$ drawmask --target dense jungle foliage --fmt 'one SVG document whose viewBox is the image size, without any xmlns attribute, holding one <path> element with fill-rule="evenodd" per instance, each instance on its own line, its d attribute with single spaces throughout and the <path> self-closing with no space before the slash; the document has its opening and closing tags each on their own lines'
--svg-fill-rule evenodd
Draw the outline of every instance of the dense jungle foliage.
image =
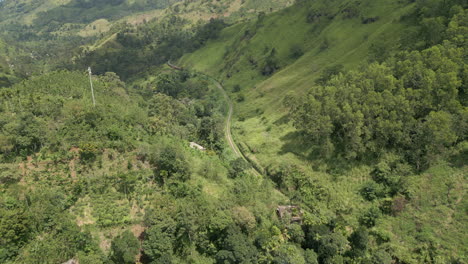
<svg viewBox="0 0 468 264">
<path fill-rule="evenodd" d="M 0 0 L 0 242 L 0 263 L 63 263 L 70 260 L 80 263 L 214 263 L 333 264 L 351 263 L 387 264 L 396 263 L 463 263 L 467 262 L 466 161 L 468 157 L 468 68 L 467 64 L 468 4 L 465 0 L 427 0 L 405 1 L 375 0 L 297 0 L 291 7 L 274 13 L 251 11 L 252 1 L 217 1 L 242 6 L 237 12 L 254 13 L 253 19 L 235 21 L 223 13 L 194 24 L 180 8 L 206 7 L 208 1 L 145 1 L 73 0 L 64 2 L 44 0 L 35 2 Z M 226 142 L 226 126 L 229 102 L 219 86 L 206 73 L 218 78 L 234 101 L 233 134 L 242 156 L 237 156 Z M 166 8 L 171 14 L 135 25 L 117 20 L 150 9 Z M 103 17 L 112 22 L 108 31 L 92 36 L 79 36 L 78 31 Z M 341 55 L 363 50 L 366 56 L 347 57 L 349 61 L 337 59 L 337 41 L 342 35 L 356 43 Z M 267 10 L 278 6 L 278 1 L 257 1 Z M 33 24 L 20 22 L 34 12 Z M 341 31 L 347 23 L 357 33 Z M 96 106 L 92 100 L 90 80 L 94 87 Z M 94 73 L 90 77 L 85 69 L 90 65 Z M 294 78 L 302 69 L 306 77 Z M 205 149 L 190 147 L 194 142 Z M 168 62 L 184 67 L 168 67 Z M 382 31 L 376 38 L 372 33 Z"/>
</svg>

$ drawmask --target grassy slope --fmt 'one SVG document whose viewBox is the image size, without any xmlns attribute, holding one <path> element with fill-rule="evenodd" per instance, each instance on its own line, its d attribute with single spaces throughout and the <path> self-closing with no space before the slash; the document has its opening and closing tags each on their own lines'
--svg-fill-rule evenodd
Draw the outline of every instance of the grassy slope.
<svg viewBox="0 0 468 264">
<path fill-rule="evenodd" d="M 224 79 L 227 89 L 236 84 L 240 84 L 246 97 L 246 102 L 237 104 L 236 113 L 238 117 L 244 117 L 247 121 L 234 123 L 239 140 L 260 151 L 257 156 L 263 160 L 277 156 L 285 146 L 283 138 L 294 129 L 289 125 L 280 121 L 287 111 L 282 104 L 282 99 L 289 93 L 299 94 L 306 93 L 313 85 L 314 80 L 318 77 L 323 67 L 340 63 L 351 69 L 365 62 L 369 45 L 384 34 L 387 38 L 398 37 L 398 31 L 404 26 L 393 22 L 412 7 L 401 7 L 395 4 L 383 5 L 386 1 L 381 1 L 372 5 L 374 9 L 369 10 L 367 16 L 380 16 L 381 18 L 376 24 L 362 25 L 359 18 L 343 20 L 339 17 L 334 20 L 321 31 L 314 30 L 315 24 L 308 24 L 305 19 L 307 10 L 295 7 L 282 11 L 268 17 L 255 36 L 248 43 L 238 40 L 251 25 L 247 24 L 238 24 L 226 29 L 218 41 L 210 43 L 200 50 L 183 58 L 182 63 L 191 68 L 212 74 L 220 79 Z M 284 66 L 281 70 L 268 79 L 260 75 L 258 70 L 247 62 L 247 57 L 252 56 L 259 59 L 264 57 L 265 47 L 277 49 L 280 62 Z M 289 58 L 289 48 L 297 43 L 308 51 L 296 62 Z M 230 69 L 226 70 L 225 61 L 233 58 L 239 58 Z M 242 46 L 232 54 L 224 58 L 225 51 L 233 48 L 229 46 Z M 322 51 L 321 46 L 326 38 L 331 43 L 329 48 Z M 297 155 L 285 154 L 284 158 L 297 159 Z M 226 78 L 226 72 L 234 73 L 231 79 Z M 258 115 L 257 109 L 264 111 L 264 115 Z M 224 67 L 223 71 L 218 70 Z"/>
<path fill-rule="evenodd" d="M 34 21 L 38 16 L 39 13 L 51 10 L 58 7 L 69 4 L 72 0 L 46 0 L 34 1 L 28 0 L 12 1 L 6 0 L 3 7 L 0 10 L 0 25 L 7 25 L 10 23 L 17 23 L 27 25 L 34 25 Z M 112 25 L 119 23 L 126 22 L 132 24 L 136 24 L 143 23 L 143 19 L 149 20 L 159 16 L 163 11 L 159 9 L 155 9 L 142 12 L 136 12 L 112 22 L 110 22 L 104 17 L 92 22 L 88 24 L 83 24 L 65 23 L 58 31 L 54 32 L 56 35 L 63 36 L 78 35 L 84 37 L 94 36 L 109 31 Z M 132 3 L 136 1 L 126 1 Z"/>
<path fill-rule="evenodd" d="M 289 0 L 250 0 L 246 1 L 234 0 L 212 1 L 211 2 L 195 1 L 188 3 L 177 3 L 170 7 L 165 9 L 148 10 L 143 12 L 138 12 L 109 23 L 104 17 L 85 25 L 79 24 L 79 30 L 76 29 L 76 24 L 71 24 L 65 25 L 55 34 L 62 35 L 72 35 L 77 34 L 83 37 L 95 36 L 109 31 L 112 25 L 118 23 L 127 23 L 135 25 L 163 16 L 176 14 L 189 20 L 195 23 L 201 20 L 208 20 L 213 17 L 228 17 L 232 21 L 255 15 L 257 12 L 275 10 L 280 9 L 291 4 Z M 43 0 L 33 2 L 29 0 L 13 1 L 6 0 L 2 10 L 0 10 L 0 25 L 15 22 L 22 24 L 31 25 L 37 17 L 38 13 L 50 10 L 56 7 L 70 3 L 71 0 Z M 132 3 L 136 1 L 126 1 Z"/>
<path fill-rule="evenodd" d="M 223 0 L 219 1 L 196 1 L 189 3 L 184 3 L 186 2 L 175 4 L 171 9 L 171 11 L 185 18 L 195 22 L 199 20 L 208 20 L 213 17 L 225 17 L 230 21 L 236 21 L 243 18 L 248 18 L 253 16 L 260 12 L 268 12 L 272 10 L 278 10 L 290 5 L 292 1 L 284 0 Z"/>
<path fill-rule="evenodd" d="M 87 25 L 80 30 L 78 34 L 84 37 L 89 36 L 93 36 L 108 32 L 114 24 L 123 23 L 127 23 L 136 26 L 148 21 L 176 15 L 189 21 L 186 27 L 190 27 L 201 21 L 207 21 L 213 18 L 223 17 L 226 21 L 237 21 L 251 18 L 259 12 L 267 12 L 280 9 L 290 5 L 290 1 L 284 0 L 250 0 L 243 3 L 239 0 L 228 0 L 208 2 L 196 0 L 198 1 L 176 3 L 168 8 L 160 10 L 153 10 L 145 12 L 141 12 L 130 15 L 113 22 L 108 21 L 103 19 L 97 20 Z M 113 37 L 104 36 L 97 42 L 101 44 L 95 44 L 89 48 L 93 50 L 102 46 L 108 42 L 114 39 Z"/>
<path fill-rule="evenodd" d="M 255 22 L 234 25 L 224 30 L 219 40 L 210 42 L 207 46 L 182 58 L 181 63 L 187 67 L 208 73 L 223 81 L 228 89 L 239 83 L 245 96 L 245 101 L 236 105 L 233 131 L 241 145 L 246 146 L 255 153 L 248 154 L 259 160 L 264 167 L 285 163 L 300 166 L 310 175 L 329 187 L 332 198 L 329 208 L 335 211 L 348 211 L 343 215 L 348 225 L 356 227 L 358 215 L 371 205 L 363 200 L 358 194 L 358 190 L 363 182 L 370 179 L 369 166 L 359 166 L 338 176 L 319 172 L 325 170 L 327 165 L 307 159 L 307 148 L 295 142 L 294 128 L 284 120 L 287 111 L 282 104 L 283 98 L 290 93 L 297 95 L 304 94 L 312 87 L 322 68 L 335 64 L 342 64 L 348 69 L 353 69 L 366 62 L 370 45 L 381 38 L 396 44 L 404 25 L 398 22 L 401 16 L 412 10 L 412 5 L 399 4 L 395 1 L 381 0 L 377 1 L 365 1 L 360 8 L 362 17 L 381 17 L 377 22 L 363 25 L 360 18 L 345 19 L 341 13 L 329 22 L 306 23 L 307 8 L 295 6 L 268 16 L 253 38 L 249 40 L 242 40 L 245 31 L 252 28 Z M 415 258 L 409 250 L 420 247 L 414 237 L 422 233 L 433 238 L 438 237 L 436 247 L 442 245 L 443 255 L 460 256 L 465 255 L 463 230 L 466 217 L 462 212 L 466 205 L 464 187 L 465 168 L 451 168 L 448 173 L 448 165 L 441 165 L 420 176 L 413 177 L 411 187 L 417 195 L 403 214 L 397 217 L 386 216 L 377 224 L 376 231 L 391 232 L 393 249 L 398 257 L 411 263 L 415 263 Z M 249 56 L 260 62 L 265 56 L 266 47 L 276 49 L 282 69 L 268 79 L 259 74 L 260 70 L 246 60 Z M 431 198 L 428 194 L 441 198 L 446 190 L 449 179 L 443 175 L 455 175 L 456 188 L 451 195 L 456 200 L 445 204 L 431 205 Z M 290 46 L 300 44 L 306 52 L 301 58 L 295 61 L 288 57 Z M 330 45 L 325 50 L 323 44 L 326 39 Z M 344 5 L 335 7 L 335 12 L 343 9 Z M 227 73 L 231 74 L 232 78 L 227 78 Z M 447 215 L 454 216 L 447 219 Z M 420 226 L 424 227 L 422 232 Z"/>
<path fill-rule="evenodd" d="M 5 0 L 5 5 L 0 12 L 4 19 L 0 19 L 6 23 L 13 21 L 26 24 L 31 26 L 33 22 L 39 12 L 43 12 L 49 10 L 58 6 L 66 4 L 70 2 L 70 0 L 44 0 L 38 1 L 34 0 L 25 0 L 15 1 Z"/>
</svg>

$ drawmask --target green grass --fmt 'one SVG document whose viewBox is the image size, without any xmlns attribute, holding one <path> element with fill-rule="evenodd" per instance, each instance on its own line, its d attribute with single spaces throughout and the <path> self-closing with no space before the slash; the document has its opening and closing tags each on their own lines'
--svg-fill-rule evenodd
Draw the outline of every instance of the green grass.
<svg viewBox="0 0 468 264">
<path fill-rule="evenodd" d="M 68 4 L 71 0 L 43 0 L 39 1 L 31 0 L 21 0 L 19 1 L 5 1 L 5 4 L 0 11 L 0 22 L 9 21 L 14 21 L 22 23 L 29 25 L 32 25 L 34 20 L 39 12 L 47 11 L 61 5 Z"/>
<path fill-rule="evenodd" d="M 235 85 L 240 85 L 245 101 L 236 103 L 232 129 L 236 142 L 246 149 L 255 150 L 246 154 L 257 161 L 264 167 L 273 167 L 279 164 L 292 164 L 301 168 L 309 175 L 328 188 L 331 195 L 331 203 L 327 205 L 328 210 L 341 211 L 346 224 L 352 228 L 358 225 L 357 217 L 370 207 L 371 203 L 364 201 L 358 192 L 364 182 L 370 179 L 370 166 L 362 166 L 334 175 L 323 172 L 341 166 L 337 164 L 330 165 L 310 158 L 309 148 L 297 140 L 296 131 L 286 119 L 287 110 L 283 104 L 283 100 L 287 95 L 302 96 L 314 87 L 314 82 L 324 67 L 342 63 L 348 71 L 368 62 L 369 47 L 383 38 L 391 46 L 396 45 L 406 25 L 400 22 L 400 17 L 413 11 L 413 4 L 402 4 L 395 1 L 380 0 L 362 2 L 360 16 L 346 20 L 339 11 L 352 1 L 346 1 L 340 6 L 330 6 L 335 15 L 332 20 L 315 22 L 310 24 L 306 22 L 307 9 L 297 5 L 267 16 L 261 26 L 256 25 L 256 21 L 236 24 L 223 30 L 219 38 L 193 53 L 185 55 L 180 61 L 185 67 L 207 73 L 222 81 L 228 91 Z M 416 248 L 420 242 L 410 230 L 415 228 L 402 223 L 420 222 L 427 227 L 427 232 L 434 240 L 441 254 L 448 256 L 466 255 L 466 250 L 460 251 L 467 242 L 463 232 L 463 224 L 466 220 L 462 210 L 467 206 L 462 202 L 454 208 L 440 205 L 435 209 L 428 205 L 418 209 L 419 198 L 412 202 L 407 210 L 398 217 L 386 217 L 378 223 L 377 228 L 393 234 L 392 245 L 396 255 L 409 263 L 426 262 L 427 260 L 416 260 L 408 248 Z M 418 189 L 420 199 L 426 199 L 425 204 L 436 197 L 427 196 L 429 192 L 439 196 L 443 194 L 444 178 L 456 174 L 455 181 L 458 188 L 453 195 L 462 200 L 466 169 L 451 169 L 450 173 L 444 172 L 447 166 L 437 167 L 420 177 L 415 177 L 410 186 Z M 278 59 L 281 69 L 272 76 L 267 77 L 260 75 L 260 67 L 272 47 L 276 49 Z M 290 48 L 294 45 L 300 45 L 306 53 L 296 61 L 290 57 Z M 363 24 L 360 17 L 380 17 L 375 23 Z M 257 32 L 251 39 L 243 38 L 246 30 Z M 313 8 L 319 8 L 320 0 L 311 4 Z M 250 57 L 258 63 L 256 67 L 249 62 Z M 435 184 L 430 175 L 437 175 L 438 180 Z M 327 48 L 322 47 L 325 40 L 329 43 Z M 233 99 L 237 98 L 237 93 L 230 93 Z M 447 214 L 453 216 L 451 221 L 447 221 Z"/>
<path fill-rule="evenodd" d="M 338 15 L 332 22 L 307 24 L 306 19 L 307 9 L 298 7 L 293 7 L 276 13 L 267 17 L 251 40 L 240 40 L 247 29 L 255 28 L 255 22 L 235 25 L 223 31 L 220 38 L 198 51 L 184 57 L 181 62 L 191 68 L 208 73 L 224 81 L 228 90 L 236 84 L 240 85 L 246 98 L 245 102 L 238 103 L 235 108 L 236 118 L 242 117 L 245 121 L 234 122 L 234 132 L 237 139 L 258 150 L 256 156 L 264 165 L 269 165 L 279 158 L 303 165 L 304 163 L 298 156 L 290 153 L 282 153 L 289 148 L 287 139 L 294 130 L 288 123 L 282 121 L 287 111 L 282 104 L 282 100 L 289 94 L 297 95 L 304 94 L 312 87 L 322 68 L 329 65 L 342 64 L 351 69 L 366 61 L 369 44 L 383 36 L 390 39 L 398 39 L 402 24 L 397 23 L 400 16 L 411 10 L 411 6 L 402 6 L 386 1 L 371 2 L 366 16 L 381 16 L 380 20 L 373 24 L 363 25 L 360 18 L 344 19 Z M 269 78 L 260 75 L 258 67 L 254 68 L 247 60 L 250 55 L 261 64 L 266 50 L 270 51 L 273 47 L 277 50 L 281 70 Z M 292 45 L 301 45 L 306 52 L 302 57 L 295 61 L 288 56 Z M 330 43 L 329 49 L 321 50 L 321 45 L 326 38 Z M 231 73 L 233 78 L 226 78 L 226 73 Z M 259 114 L 259 108 L 263 114 Z"/>
<path fill-rule="evenodd" d="M 395 248 L 403 261 L 408 261 L 408 263 L 416 263 L 410 259 L 413 257 L 407 253 L 404 245 L 409 243 L 420 246 L 423 252 L 429 250 L 421 245 L 421 241 L 432 244 L 437 248 L 442 245 L 444 252 L 447 256 L 466 258 L 468 252 L 466 248 L 460 247 L 460 245 L 466 245 L 468 239 L 464 233 L 466 228 L 467 216 L 464 212 L 468 205 L 466 198 L 466 178 L 467 172 L 466 168 L 458 169 L 452 168 L 446 164 L 441 164 L 432 168 L 419 177 L 412 177 L 412 190 L 414 197 L 411 203 L 407 205 L 407 209 L 397 217 L 388 217 L 382 220 L 381 227 L 392 231 Z M 430 261 L 427 259 L 420 259 L 420 263 Z"/>
<path fill-rule="evenodd" d="M 382 37 L 395 40 L 399 38 L 399 33 L 404 26 L 396 22 L 400 16 L 411 10 L 411 6 L 403 6 L 387 1 L 370 2 L 366 16 L 380 16 L 379 22 L 367 25 L 362 25 L 360 18 L 344 19 L 339 15 L 326 25 L 306 23 L 306 8 L 293 7 L 268 16 L 251 41 L 240 40 L 245 31 L 254 27 L 255 22 L 235 25 L 223 31 L 219 39 L 210 43 L 199 51 L 187 55 L 180 61 L 188 67 L 208 73 L 223 81 L 228 90 L 236 84 L 242 86 L 242 92 L 246 97 L 245 101 L 236 105 L 235 114 L 238 118 L 243 117 L 246 121 L 237 121 L 234 125 L 234 130 L 238 139 L 259 149 L 258 157 L 263 161 L 269 157 L 276 159 L 285 143 L 284 137 L 295 130 L 288 124 L 281 121 L 287 111 L 281 102 L 289 94 L 297 95 L 304 94 L 313 86 L 323 67 L 335 64 L 342 64 L 349 69 L 353 69 L 366 61 L 369 46 L 376 40 Z M 251 55 L 260 65 L 265 55 L 264 50 L 277 49 L 281 70 L 269 78 L 260 75 L 258 67 L 254 68 L 246 59 Z M 290 47 L 298 43 L 306 52 L 302 57 L 295 61 L 289 57 Z M 329 49 L 321 50 L 321 45 L 326 38 L 330 43 Z M 231 73 L 233 78 L 227 78 L 226 73 Z M 259 108 L 264 114 L 257 114 Z"/>
</svg>

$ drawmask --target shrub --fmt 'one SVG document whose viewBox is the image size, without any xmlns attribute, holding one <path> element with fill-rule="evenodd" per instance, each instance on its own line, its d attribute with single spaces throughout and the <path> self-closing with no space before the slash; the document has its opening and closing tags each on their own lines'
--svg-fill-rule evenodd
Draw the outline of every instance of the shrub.
<svg viewBox="0 0 468 264">
<path fill-rule="evenodd" d="M 241 88 L 239 84 L 237 84 L 233 86 L 233 92 L 235 93 L 240 92 Z"/>
<path fill-rule="evenodd" d="M 377 219 L 380 218 L 381 214 L 381 212 L 379 208 L 375 207 L 371 207 L 370 209 L 361 216 L 359 220 L 360 224 L 370 228 L 371 227 L 375 226 Z"/>
<path fill-rule="evenodd" d="M 113 239 L 111 246 L 111 254 L 110 258 L 114 263 L 119 264 L 130 264 L 135 263 L 135 258 L 139 251 L 139 242 L 135 236 L 131 232 L 127 230 L 120 235 Z"/>
<path fill-rule="evenodd" d="M 305 235 L 301 225 L 295 224 L 291 224 L 293 225 L 290 225 L 287 231 L 291 241 L 292 241 L 297 244 L 301 245 L 305 240 Z"/>
<path fill-rule="evenodd" d="M 240 175 L 244 173 L 244 171 L 250 168 L 249 164 L 243 159 L 242 158 L 238 158 L 230 162 L 229 177 L 231 178 L 235 178 Z"/>
<path fill-rule="evenodd" d="M 378 198 L 381 198 L 385 196 L 384 187 L 381 185 L 373 181 L 369 181 L 362 186 L 360 190 L 360 194 L 368 201 L 372 201 Z"/>
<path fill-rule="evenodd" d="M 245 101 L 245 96 L 243 94 L 239 94 L 237 97 L 236 101 L 238 102 L 242 102 Z"/>
<path fill-rule="evenodd" d="M 292 59 L 296 59 L 300 57 L 304 54 L 304 52 L 301 46 L 302 45 L 296 44 L 292 46 L 291 45 L 290 52 L 290 56 Z"/>
<path fill-rule="evenodd" d="M 98 148 L 96 144 L 94 143 L 85 143 L 80 146 L 80 150 L 79 155 L 80 153 L 80 159 L 84 161 L 85 162 L 91 162 L 95 160 L 98 152 Z"/>
<path fill-rule="evenodd" d="M 318 264 L 318 258 L 317 254 L 314 250 L 310 249 L 306 249 L 304 255 L 305 260 L 307 264 Z"/>
</svg>

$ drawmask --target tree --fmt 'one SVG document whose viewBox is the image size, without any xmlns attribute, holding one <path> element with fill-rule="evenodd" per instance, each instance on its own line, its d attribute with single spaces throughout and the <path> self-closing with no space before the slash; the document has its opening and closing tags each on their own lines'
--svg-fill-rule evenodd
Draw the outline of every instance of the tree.
<svg viewBox="0 0 468 264">
<path fill-rule="evenodd" d="M 217 263 L 256 263 L 257 255 L 257 251 L 253 244 L 247 236 L 243 234 L 239 228 L 235 226 L 230 226 L 226 231 L 226 236 L 223 238 L 219 248 L 220 250 L 216 255 Z"/>
<path fill-rule="evenodd" d="M 159 261 L 157 260 L 163 258 L 170 259 L 172 256 L 174 248 L 175 236 L 175 224 L 169 220 L 168 222 L 162 222 L 151 227 L 145 232 L 145 239 L 143 243 L 143 247 L 144 253 L 148 258 L 156 263 Z"/>
<path fill-rule="evenodd" d="M 377 207 L 372 207 L 362 215 L 361 216 L 359 220 L 360 223 L 365 226 L 370 228 L 371 227 L 375 226 L 377 219 L 380 218 L 381 214 L 381 212 L 379 208 Z"/>
<path fill-rule="evenodd" d="M 353 257 L 363 257 L 367 250 L 369 237 L 369 233 L 366 228 L 365 228 L 361 226 L 359 228 L 354 231 L 351 235 L 349 239 L 351 247 L 350 255 Z"/>
<path fill-rule="evenodd" d="M 300 264 L 306 264 L 303 254 L 302 250 L 299 248 L 293 245 L 286 244 L 282 244 L 278 249 L 273 252 L 274 257 L 272 263 L 275 264 L 287 264 L 291 263 Z"/>
<path fill-rule="evenodd" d="M 230 162 L 230 166 L 229 175 L 230 178 L 235 178 L 242 175 L 245 171 L 245 170 L 249 169 L 249 163 L 247 163 L 244 159 L 240 158 L 238 158 Z"/>
<path fill-rule="evenodd" d="M 372 62 L 376 61 L 380 63 L 384 62 L 386 59 L 390 57 L 395 50 L 394 43 L 395 42 L 391 39 L 385 36 L 381 36 L 369 46 L 369 60 Z"/>
<path fill-rule="evenodd" d="M 370 181 L 366 183 L 361 187 L 360 193 L 366 200 L 371 201 L 375 200 L 375 199 L 383 197 L 385 195 L 383 187 L 379 184 L 373 181 Z"/>
<path fill-rule="evenodd" d="M 120 192 L 124 193 L 127 198 L 129 198 L 129 196 L 135 189 L 136 183 L 137 185 L 138 175 L 135 173 L 130 172 L 128 173 L 123 173 L 118 175 L 117 190 Z"/>
<path fill-rule="evenodd" d="M 217 145 L 218 143 L 222 137 L 221 129 L 219 126 L 220 122 L 212 117 L 203 117 L 201 120 L 199 132 L 199 138 L 207 143 L 210 147 L 210 148 L 215 149 L 219 147 Z"/>
<path fill-rule="evenodd" d="M 402 52 L 381 64 L 373 63 L 358 71 L 352 71 L 336 75 L 341 70 L 331 68 L 324 71 L 322 76 L 318 81 L 319 86 L 311 90 L 308 95 L 292 100 L 288 99 L 287 103 L 294 126 L 303 133 L 303 140 L 311 143 L 311 153 L 321 153 L 320 157 L 336 157 L 348 160 L 377 159 L 388 152 L 398 153 L 419 170 L 426 168 L 433 161 L 438 159 L 459 141 L 466 137 L 453 127 L 455 123 L 460 123 L 462 128 L 466 122 L 463 118 L 463 104 L 458 95 L 463 86 L 465 64 L 458 58 L 463 57 L 462 50 L 446 42 L 422 51 Z"/>
<path fill-rule="evenodd" d="M 337 255 L 343 255 L 345 252 L 348 246 L 348 242 L 344 236 L 339 233 L 331 233 L 320 238 L 320 245 L 318 249 L 318 253 L 321 259 L 323 260 L 330 259 Z"/>
<path fill-rule="evenodd" d="M 0 208 L 0 232 L 2 235 L 0 238 L 0 261 L 3 262 L 13 258 L 18 252 L 21 247 L 26 243 L 29 238 L 30 234 L 30 223 L 28 217 L 18 208 L 7 210 Z"/>
<path fill-rule="evenodd" d="M 293 59 L 297 59 L 303 55 L 304 53 L 303 49 L 300 44 L 295 44 L 291 46 L 290 51 L 290 57 Z"/>
<path fill-rule="evenodd" d="M 393 263 L 391 255 L 384 250 L 377 250 L 376 252 L 372 254 L 371 261 L 372 264 L 388 264 Z"/>
<path fill-rule="evenodd" d="M 311 249 L 315 252 L 318 252 L 320 245 L 320 238 L 323 237 L 327 236 L 331 233 L 328 227 L 324 225 L 306 225 L 305 228 L 305 239 L 304 246 L 307 248 Z"/>
<path fill-rule="evenodd" d="M 114 263 L 119 264 L 131 264 L 135 263 L 135 258 L 139 251 L 140 245 L 138 240 L 130 231 L 126 230 L 121 234 L 113 239 L 111 245 L 111 249 L 110 258 Z"/>
<path fill-rule="evenodd" d="M 166 183 L 168 179 L 172 179 L 182 181 L 187 181 L 190 177 L 190 167 L 186 159 L 181 150 L 175 147 L 167 145 L 163 147 L 162 151 L 158 153 L 153 153 L 150 158 L 150 164 L 153 166 L 155 175 L 158 181 L 162 185 Z"/>
<path fill-rule="evenodd" d="M 301 225 L 297 224 L 291 224 L 288 228 L 288 234 L 290 238 L 291 241 L 299 245 L 303 245 L 302 244 L 305 240 L 305 235 Z"/>
<path fill-rule="evenodd" d="M 338 64 L 334 65 L 325 67 L 320 76 L 316 81 L 316 83 L 323 85 L 325 84 L 332 79 L 332 77 L 337 75 L 343 72 L 344 70 L 344 66 L 341 64 Z"/>
<path fill-rule="evenodd" d="M 423 36 L 426 42 L 427 47 L 438 44 L 442 41 L 445 37 L 444 38 L 446 27 L 446 22 L 444 17 L 433 17 L 429 18 L 425 18 L 421 21 L 422 29 Z"/>
<path fill-rule="evenodd" d="M 453 119 L 452 115 L 444 111 L 430 112 L 424 125 L 424 133 L 426 136 L 425 144 L 426 143 L 428 153 L 432 154 L 431 156 L 437 153 L 443 153 L 446 148 L 452 146 L 457 140 L 457 136 L 454 130 L 455 125 L 453 123 Z"/>
<path fill-rule="evenodd" d="M 264 65 L 262 68 L 262 74 L 266 76 L 272 75 L 276 70 L 280 69 L 279 64 L 276 54 L 276 50 L 274 47 L 266 58 Z"/>
<path fill-rule="evenodd" d="M 306 264 L 319 264 L 318 259 L 317 253 L 314 250 L 310 249 L 306 249 L 304 255 L 304 257 Z"/>
<path fill-rule="evenodd" d="M 177 210 L 174 219 L 177 223 L 176 232 L 176 243 L 174 243 L 175 251 L 182 255 L 189 254 L 189 250 L 197 246 L 202 252 L 205 250 L 209 252 L 212 248 L 213 244 L 208 241 L 211 228 L 219 224 L 212 221 L 213 218 L 218 215 L 217 211 L 205 197 L 204 198 L 199 191 L 198 194 L 178 199 L 177 204 Z"/>
</svg>

